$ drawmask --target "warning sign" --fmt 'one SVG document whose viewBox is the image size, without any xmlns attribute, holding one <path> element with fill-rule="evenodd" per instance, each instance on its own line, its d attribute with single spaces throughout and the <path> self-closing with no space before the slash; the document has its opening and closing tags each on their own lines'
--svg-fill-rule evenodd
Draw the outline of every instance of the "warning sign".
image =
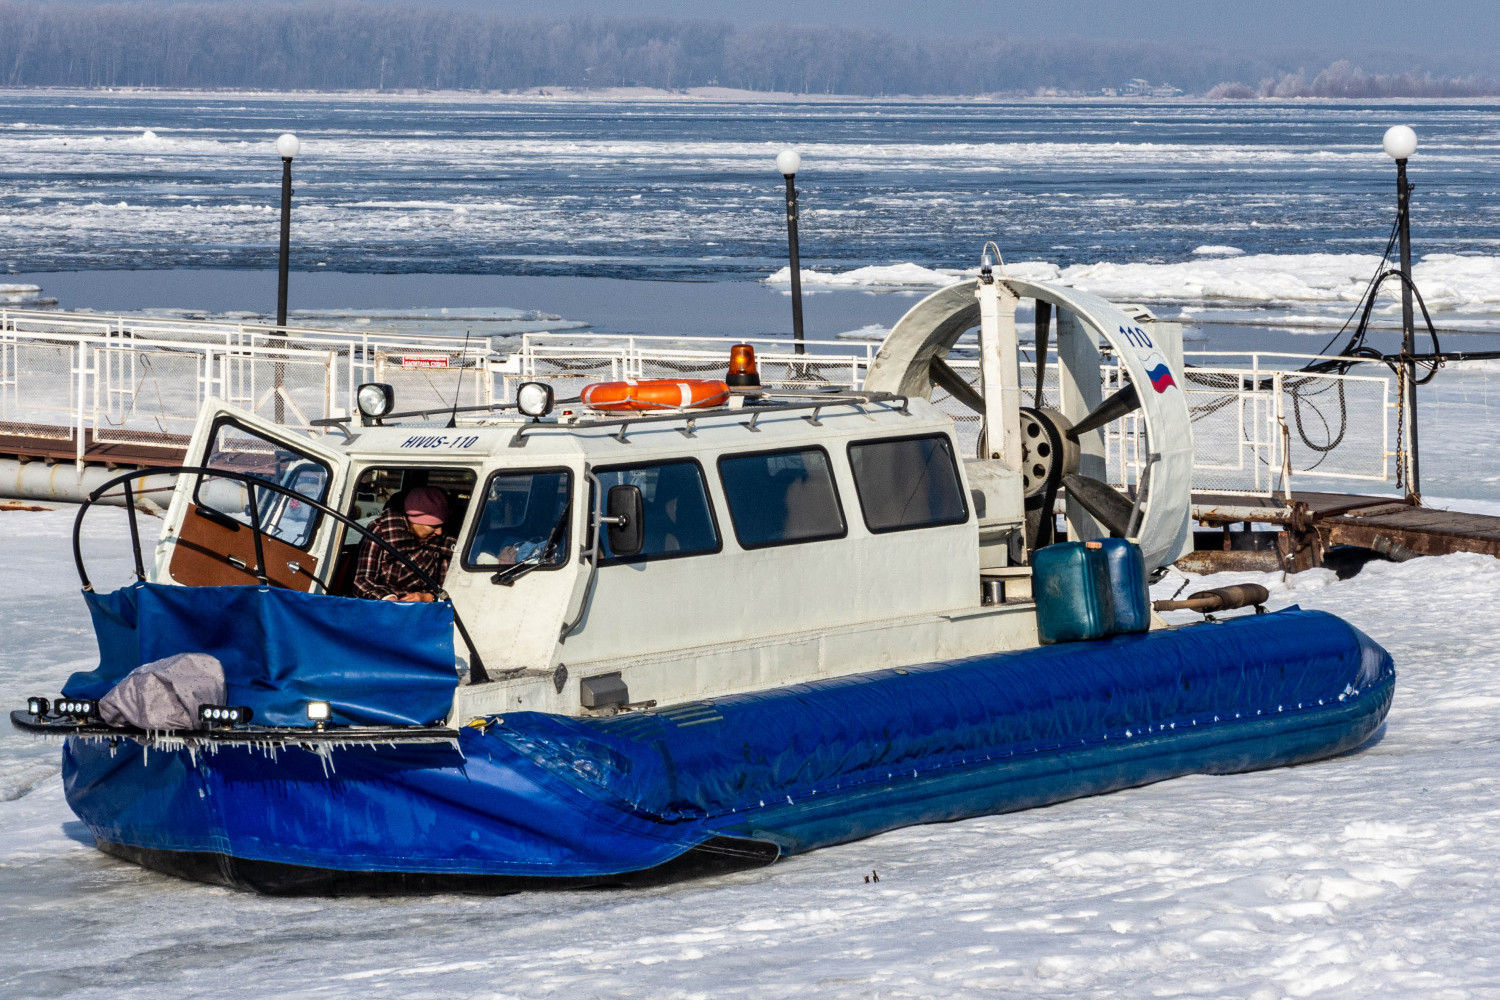
<svg viewBox="0 0 1500 1000">
<path fill-rule="evenodd" d="M 445 369 L 450 367 L 450 360 L 448 356 L 434 356 L 413 355 L 409 356 L 402 356 L 400 360 L 401 367 L 405 369 Z"/>
</svg>

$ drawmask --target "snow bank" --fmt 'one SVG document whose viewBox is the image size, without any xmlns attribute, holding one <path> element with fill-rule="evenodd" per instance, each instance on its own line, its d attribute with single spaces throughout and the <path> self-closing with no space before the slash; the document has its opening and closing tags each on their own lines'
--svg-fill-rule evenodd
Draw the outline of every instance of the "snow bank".
<svg viewBox="0 0 1500 1000">
<path fill-rule="evenodd" d="M 1375 998 L 1488 995 L 1500 979 L 1493 883 L 1500 856 L 1493 721 L 1500 704 L 1500 635 L 1482 608 L 1500 591 L 1500 560 L 1462 555 L 1373 566 L 1349 582 L 1322 571 L 1193 579 L 1192 588 L 1254 578 L 1271 588 L 1273 607 L 1296 603 L 1340 613 L 1392 650 L 1399 673 L 1396 701 L 1383 739 L 1359 753 L 1307 766 L 1220 777 L 1194 777 L 1017 814 L 907 829 L 749 872 L 645 890 L 528 893 L 510 897 L 304 900 L 254 897 L 152 875 L 96 853 L 63 802 L 55 747 L 0 731 L 0 937 L 24 945 L 0 951 L 0 994 L 18 997 L 142 1000 L 181 995 L 229 1000 L 273 991 L 284 998 L 608 996 L 751 998 L 816 995 L 820 998 L 1006 996 L 1077 999 L 1129 996 Z M 66 567 L 70 510 L 0 514 L 6 628 L 28 640 L 0 645 L 0 695 L 6 702 L 55 689 L 69 671 L 95 658 L 87 617 Z M 100 573 L 126 578 L 122 512 L 102 511 L 87 540 Z M 1167 597 L 1184 582 L 1174 573 L 1155 589 Z"/>
<path fill-rule="evenodd" d="M 799 274 L 803 289 L 838 288 L 855 288 L 883 290 L 942 287 L 960 279 L 966 272 L 949 269 L 932 269 L 908 262 L 894 265 L 875 265 L 856 268 L 846 272 L 830 272 L 803 268 Z M 766 284 L 790 286 L 791 276 L 790 267 L 783 267 L 765 279 Z"/>
<path fill-rule="evenodd" d="M 1351 305 L 1360 301 L 1381 260 L 1377 256 L 1360 254 L 1247 254 L 1229 247 L 1200 247 L 1192 260 L 1168 263 L 1128 263 L 1106 262 L 1062 267 L 1043 261 L 1006 262 L 1005 272 L 1024 279 L 1061 282 L 1121 302 L 1153 302 L 1207 306 Z M 1500 257 L 1431 254 L 1414 264 L 1414 277 L 1431 311 L 1483 316 L 1500 315 Z M 803 269 L 803 288 L 858 288 L 888 290 L 941 287 L 977 271 L 922 267 L 912 262 L 880 267 L 863 267 L 841 273 Z M 764 280 L 770 285 L 790 285 L 790 268 L 783 268 Z M 1384 297 L 1384 309 L 1399 308 L 1391 285 L 1392 294 Z"/>
</svg>

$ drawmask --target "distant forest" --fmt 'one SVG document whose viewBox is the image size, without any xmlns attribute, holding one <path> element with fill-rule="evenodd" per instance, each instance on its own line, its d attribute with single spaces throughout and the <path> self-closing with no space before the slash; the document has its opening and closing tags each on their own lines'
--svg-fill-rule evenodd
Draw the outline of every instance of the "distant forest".
<svg viewBox="0 0 1500 1000">
<path fill-rule="evenodd" d="M 542 87 L 649 87 L 669 90 L 705 86 L 816 94 L 1045 94 L 1150 93 L 1153 87 L 1222 98 L 1464 96 L 1500 93 L 1494 74 L 1453 77 L 1407 72 L 1367 73 L 1345 61 L 1311 72 L 1287 57 L 1140 42 L 1014 39 L 992 34 L 919 38 L 853 28 L 763 27 L 737 28 L 721 23 L 615 18 L 519 19 L 476 11 L 393 4 L 50 4 L 27 0 L 0 0 L 0 86 L 44 86 L 367 90 L 441 89 L 511 91 Z"/>
</svg>

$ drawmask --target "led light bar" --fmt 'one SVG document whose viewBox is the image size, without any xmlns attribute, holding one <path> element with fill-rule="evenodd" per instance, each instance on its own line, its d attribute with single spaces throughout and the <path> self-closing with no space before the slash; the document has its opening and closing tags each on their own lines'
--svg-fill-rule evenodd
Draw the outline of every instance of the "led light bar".
<svg viewBox="0 0 1500 1000">
<path fill-rule="evenodd" d="M 97 702 L 90 699 L 74 699 L 60 698 L 52 706 L 57 715 L 80 720 L 86 720 L 92 718 L 97 718 Z"/>
<path fill-rule="evenodd" d="M 252 709 L 244 706 L 234 706 L 206 704 L 200 705 L 198 713 L 199 721 L 207 728 L 228 728 L 249 722 L 253 715 Z"/>
</svg>

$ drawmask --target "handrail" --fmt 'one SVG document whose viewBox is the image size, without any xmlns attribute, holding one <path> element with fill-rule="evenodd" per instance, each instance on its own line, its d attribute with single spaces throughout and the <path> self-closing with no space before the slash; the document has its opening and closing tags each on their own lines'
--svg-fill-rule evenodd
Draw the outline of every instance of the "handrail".
<svg viewBox="0 0 1500 1000">
<path fill-rule="evenodd" d="M 599 340 L 622 341 L 628 344 L 640 341 L 659 342 L 667 344 L 680 343 L 726 344 L 747 343 L 785 343 L 790 351 L 794 343 L 784 338 L 772 336 L 748 336 L 744 337 L 693 335 L 592 333 L 582 331 L 559 330 L 555 331 L 541 330 L 522 333 L 523 348 L 534 340 L 594 339 Z M 855 346 L 860 342 L 835 339 L 809 339 L 802 342 L 807 345 L 839 346 L 848 349 Z M 870 342 L 864 352 L 873 354 L 874 342 Z"/>
<path fill-rule="evenodd" d="M 81 548 L 81 528 L 86 512 L 114 486 L 124 484 L 127 501 L 130 495 L 129 480 L 159 475 L 206 475 L 243 483 L 252 488 L 248 491 L 253 523 L 247 525 L 252 530 L 257 560 L 256 575 L 262 586 L 271 586 L 265 572 L 262 536 L 254 490 L 263 488 L 306 504 L 374 542 L 416 574 L 438 599 L 451 601 L 441 584 L 385 540 L 350 517 L 321 502 L 280 484 L 247 474 L 204 466 L 174 466 L 154 469 L 147 473 L 134 470 L 115 476 L 92 491 L 81 505 L 75 519 L 72 542 L 75 564 L 85 592 L 92 593 L 93 589 L 85 568 Z M 454 623 L 469 651 L 471 683 L 483 683 L 491 680 L 479 653 L 456 608 L 453 608 Z M 132 515 L 129 519 L 138 575 L 143 577 L 140 559 L 140 538 L 136 519 Z"/>
<path fill-rule="evenodd" d="M 675 409 L 670 412 L 601 420 L 582 420 L 575 423 L 531 422 L 520 424 L 510 442 L 509 447 L 524 447 L 526 432 L 562 429 L 573 431 L 619 428 L 617 436 L 623 443 L 626 430 L 645 424 L 685 421 L 689 428 L 682 433 L 691 435 L 694 423 L 705 418 L 749 415 L 750 420 L 738 422 L 754 432 L 758 419 L 764 415 L 812 409 L 812 415 L 806 418 L 816 427 L 821 410 L 835 406 L 852 406 L 857 408 L 865 405 L 890 404 L 903 414 L 909 414 L 909 397 L 885 392 L 830 394 L 820 401 L 779 404 L 749 405 L 734 410 L 724 407 Z"/>
<path fill-rule="evenodd" d="M 462 343 L 465 337 L 455 334 L 405 334 L 394 330 L 374 331 L 344 331 L 313 327 L 281 326 L 265 323 L 250 323 L 216 320 L 195 320 L 99 313 L 13 309 L 0 309 L 0 320 L 36 320 L 52 326 L 69 325 L 94 325 L 112 333 L 127 327 L 198 330 L 254 336 L 279 337 L 286 335 L 309 335 L 352 340 L 389 337 L 399 344 L 405 337 L 415 341 L 431 339 Z"/>
</svg>

